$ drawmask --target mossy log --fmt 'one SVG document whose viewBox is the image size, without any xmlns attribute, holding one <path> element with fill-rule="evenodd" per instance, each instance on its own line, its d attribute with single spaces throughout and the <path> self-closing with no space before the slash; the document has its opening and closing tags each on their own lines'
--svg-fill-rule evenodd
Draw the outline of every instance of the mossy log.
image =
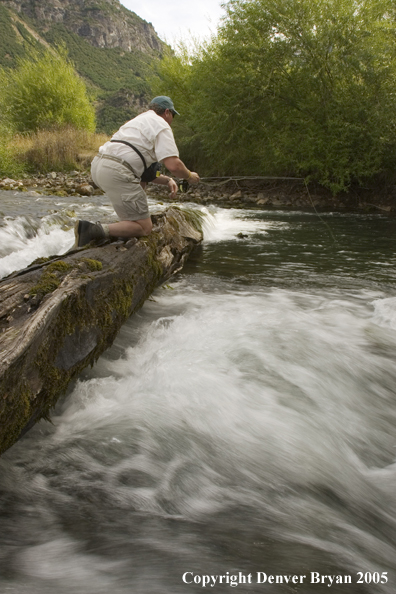
<svg viewBox="0 0 396 594">
<path fill-rule="evenodd" d="M 153 216 L 153 231 L 150 236 L 125 242 L 105 242 L 101 246 L 81 248 L 69 252 L 65 255 L 52 257 L 43 262 L 35 262 L 29 267 L 0 281 L 0 454 L 8 448 L 38 420 L 48 418 L 50 410 L 71 381 L 87 366 L 93 363 L 113 342 L 120 328 L 130 315 L 139 309 L 155 288 L 180 269 L 195 245 L 202 241 L 201 223 L 195 213 L 171 207 L 163 213 Z"/>
</svg>

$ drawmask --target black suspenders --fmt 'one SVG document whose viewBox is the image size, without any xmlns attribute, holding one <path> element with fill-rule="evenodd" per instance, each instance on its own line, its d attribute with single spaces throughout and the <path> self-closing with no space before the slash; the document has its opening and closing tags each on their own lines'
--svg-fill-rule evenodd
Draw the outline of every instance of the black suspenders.
<svg viewBox="0 0 396 594">
<path fill-rule="evenodd" d="M 147 168 L 146 162 L 143 155 L 142 154 L 137 148 L 128 142 L 123 140 L 110 140 L 110 142 L 117 143 L 121 143 L 130 147 L 131 148 L 138 154 L 142 161 L 144 166 L 144 170 L 148 169 Z"/>
</svg>

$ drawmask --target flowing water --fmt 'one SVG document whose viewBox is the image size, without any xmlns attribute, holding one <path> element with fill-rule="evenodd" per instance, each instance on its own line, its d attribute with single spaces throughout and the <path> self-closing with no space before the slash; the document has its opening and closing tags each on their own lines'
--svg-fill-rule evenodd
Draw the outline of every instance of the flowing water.
<svg viewBox="0 0 396 594">
<path fill-rule="evenodd" d="M 152 299 L 122 328 L 113 347 L 76 381 L 56 408 L 51 423 L 42 421 L 0 459 L 0 592 L 18 594 L 175 594 L 201 591 L 286 594 L 319 592 L 393 594 L 396 590 L 396 292 L 395 219 L 380 215 L 314 214 L 208 208 L 204 244 L 169 286 L 157 289 Z M 76 216 L 95 220 L 111 216 L 112 211 L 104 196 L 92 204 L 80 199 L 31 196 L 0 191 L 3 220 L 0 230 L 0 269 L 2 276 L 25 266 L 36 257 L 66 251 L 73 243 L 72 222 Z"/>
</svg>

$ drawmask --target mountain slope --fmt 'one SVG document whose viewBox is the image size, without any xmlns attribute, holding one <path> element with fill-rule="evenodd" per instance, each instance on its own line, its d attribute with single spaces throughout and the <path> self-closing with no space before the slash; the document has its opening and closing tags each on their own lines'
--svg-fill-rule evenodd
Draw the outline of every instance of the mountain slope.
<svg viewBox="0 0 396 594">
<path fill-rule="evenodd" d="M 160 54 L 164 45 L 157 35 L 152 25 L 148 23 L 120 4 L 119 0 L 45 0 L 1 0 L 1 4 L 8 7 L 23 18 L 27 17 L 40 28 L 44 31 L 56 24 L 62 24 L 70 31 L 85 39 L 92 45 L 98 47 L 110 48 L 119 47 L 126 51 L 131 51 L 132 48 L 153 55 Z"/>
<path fill-rule="evenodd" d="M 126 120 L 143 110 L 150 98 L 150 87 L 148 81 L 154 74 L 155 62 L 160 59 L 166 46 L 157 36 L 152 25 L 121 5 L 118 0 L 48 0 L 44 2 L 37 0 L 0 0 L 0 65 L 12 68 L 16 66 L 18 57 L 24 56 L 29 47 L 55 46 L 61 44 L 67 47 L 69 55 L 77 70 L 95 93 L 97 100 L 98 130 L 110 133 Z"/>
</svg>

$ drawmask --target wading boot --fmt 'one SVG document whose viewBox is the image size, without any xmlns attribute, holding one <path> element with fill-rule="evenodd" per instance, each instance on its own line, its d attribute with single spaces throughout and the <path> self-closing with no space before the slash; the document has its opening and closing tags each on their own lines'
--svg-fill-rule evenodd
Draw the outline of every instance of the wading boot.
<svg viewBox="0 0 396 594">
<path fill-rule="evenodd" d="M 81 247 L 86 245 L 92 242 L 98 243 L 105 239 L 105 233 L 100 223 L 92 223 L 88 221 L 82 220 L 78 220 L 75 224 L 74 230 L 75 234 L 75 243 L 74 247 Z"/>
</svg>

